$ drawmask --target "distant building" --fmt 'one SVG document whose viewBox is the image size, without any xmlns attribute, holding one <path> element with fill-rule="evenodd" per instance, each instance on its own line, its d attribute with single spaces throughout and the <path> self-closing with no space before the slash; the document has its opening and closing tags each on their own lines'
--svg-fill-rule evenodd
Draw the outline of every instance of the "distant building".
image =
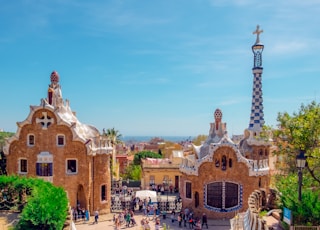
<svg viewBox="0 0 320 230">
<path fill-rule="evenodd" d="M 167 158 L 162 159 L 158 159 L 150 158 L 142 159 L 141 168 L 142 166 L 141 185 L 142 189 L 156 190 L 157 192 L 161 192 L 161 190 L 171 192 L 178 192 L 180 188 L 180 181 L 181 173 L 179 168 L 182 161 L 183 151 L 173 151 L 173 155 L 171 159 Z"/>
<path fill-rule="evenodd" d="M 49 85 L 47 98 L 41 100 L 40 106 L 30 106 L 30 112 L 26 119 L 22 122 L 17 122 L 18 128 L 16 134 L 8 140 L 4 148 L 4 152 L 7 156 L 7 171 L 9 175 L 13 174 L 30 177 L 37 177 L 50 182 L 57 186 L 61 186 L 66 190 L 71 207 L 75 207 L 88 209 L 92 214 L 96 209 L 101 213 L 109 213 L 111 200 L 111 182 L 110 159 L 112 153 L 112 149 L 104 137 L 95 127 L 81 123 L 71 109 L 68 100 L 64 101 L 59 83 L 59 77 L 58 73 L 54 71 L 50 76 L 51 84 Z"/>
</svg>

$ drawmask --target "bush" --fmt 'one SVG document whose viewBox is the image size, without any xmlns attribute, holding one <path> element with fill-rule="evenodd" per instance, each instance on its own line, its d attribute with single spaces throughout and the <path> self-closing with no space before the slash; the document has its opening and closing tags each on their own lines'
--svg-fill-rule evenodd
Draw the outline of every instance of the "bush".
<svg viewBox="0 0 320 230">
<path fill-rule="evenodd" d="M 55 186 L 48 182 L 46 182 L 40 179 L 20 177 L 16 176 L 0 176 L 0 187 L 6 189 L 10 194 L 7 196 L 14 201 L 26 204 L 23 208 L 19 222 L 15 229 L 19 230 L 44 229 L 49 230 L 62 229 L 67 216 L 68 202 L 66 194 L 63 188 Z"/>
</svg>

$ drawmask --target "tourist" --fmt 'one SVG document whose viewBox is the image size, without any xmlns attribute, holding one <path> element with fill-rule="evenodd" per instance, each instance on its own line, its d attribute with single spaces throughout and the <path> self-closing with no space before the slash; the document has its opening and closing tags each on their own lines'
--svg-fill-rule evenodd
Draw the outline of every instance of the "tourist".
<svg viewBox="0 0 320 230">
<path fill-rule="evenodd" d="M 155 230 L 160 230 L 160 220 L 161 219 L 157 218 L 155 224 Z"/>
<path fill-rule="evenodd" d="M 201 224 L 200 219 L 196 221 L 195 226 L 195 230 L 201 230 L 202 228 Z"/>
<path fill-rule="evenodd" d="M 175 211 L 173 210 L 171 214 L 171 222 L 174 223 L 175 219 Z"/>
<path fill-rule="evenodd" d="M 208 230 L 207 217 L 205 213 L 203 213 L 202 218 L 202 225 L 201 225 L 203 228 L 203 225 L 207 225 L 206 226 Z"/>
<path fill-rule="evenodd" d="M 177 218 L 179 225 L 180 229 L 182 226 L 182 217 L 183 213 L 181 211 L 178 215 L 178 218 Z"/>
<path fill-rule="evenodd" d="M 99 213 L 97 209 L 94 213 L 95 222 L 93 223 L 97 224 L 98 223 Z"/>
<path fill-rule="evenodd" d="M 116 230 L 120 230 L 121 225 L 119 216 L 118 218 L 115 219 L 115 224 Z"/>
<path fill-rule="evenodd" d="M 129 227 L 131 221 L 131 217 L 129 212 L 127 212 L 125 216 L 126 223 L 126 227 Z"/>
</svg>

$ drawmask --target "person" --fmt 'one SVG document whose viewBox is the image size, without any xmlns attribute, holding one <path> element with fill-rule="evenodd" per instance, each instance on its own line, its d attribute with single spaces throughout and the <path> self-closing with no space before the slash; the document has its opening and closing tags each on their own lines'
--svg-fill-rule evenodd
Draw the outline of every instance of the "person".
<svg viewBox="0 0 320 230">
<path fill-rule="evenodd" d="M 180 229 L 182 226 L 182 217 L 183 213 L 181 211 L 178 215 L 178 218 L 177 218 L 179 225 Z"/>
<path fill-rule="evenodd" d="M 94 213 L 95 222 L 93 223 L 97 224 L 98 223 L 99 213 L 97 209 Z"/>
<path fill-rule="evenodd" d="M 125 216 L 126 223 L 126 227 L 129 227 L 131 221 L 131 217 L 129 212 L 127 212 Z"/>
<path fill-rule="evenodd" d="M 189 228 L 192 229 L 193 229 L 194 223 L 192 212 L 191 214 L 190 212 L 188 220 L 189 224 Z"/>
<path fill-rule="evenodd" d="M 161 219 L 157 218 L 155 224 L 155 230 L 160 230 L 160 220 Z"/>
<path fill-rule="evenodd" d="M 175 211 L 173 210 L 171 214 L 171 222 L 174 223 L 175 219 Z"/>
<path fill-rule="evenodd" d="M 197 222 L 196 220 L 195 226 L 195 230 L 201 230 L 202 228 L 200 221 L 200 218 Z"/>
<path fill-rule="evenodd" d="M 202 225 L 201 225 L 203 228 L 203 225 L 207 225 L 206 226 L 208 230 L 207 217 L 205 213 L 203 213 L 202 218 Z"/>
</svg>

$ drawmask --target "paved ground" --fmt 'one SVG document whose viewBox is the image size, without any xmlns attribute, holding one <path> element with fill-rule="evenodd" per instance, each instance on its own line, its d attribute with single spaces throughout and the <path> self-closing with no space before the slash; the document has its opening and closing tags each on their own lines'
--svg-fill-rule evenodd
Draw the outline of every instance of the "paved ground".
<svg viewBox="0 0 320 230">
<path fill-rule="evenodd" d="M 113 214 L 109 214 L 105 215 L 100 215 L 98 224 L 93 224 L 94 221 L 92 216 L 88 222 L 79 221 L 75 223 L 76 230 L 111 230 L 115 229 L 115 226 L 112 220 Z M 208 229 L 221 230 L 230 230 L 230 221 L 228 220 L 208 220 Z M 187 227 L 184 227 L 179 228 L 178 223 L 176 220 L 173 224 L 169 216 L 166 217 L 168 218 L 164 219 L 160 216 L 161 229 L 165 229 L 163 227 L 164 222 L 169 228 L 166 229 L 174 230 L 183 229 L 189 229 L 188 223 L 187 222 Z M 140 222 L 142 218 L 146 218 L 144 216 L 139 213 L 135 213 L 135 219 L 138 225 L 134 226 L 130 226 L 128 229 L 125 225 L 122 225 L 120 229 L 137 230 L 142 230 Z M 155 222 L 150 217 L 150 222 L 151 230 L 155 230 Z M 206 227 L 202 228 L 206 230 Z M 183 226 L 183 222 L 182 225 Z"/>
</svg>

